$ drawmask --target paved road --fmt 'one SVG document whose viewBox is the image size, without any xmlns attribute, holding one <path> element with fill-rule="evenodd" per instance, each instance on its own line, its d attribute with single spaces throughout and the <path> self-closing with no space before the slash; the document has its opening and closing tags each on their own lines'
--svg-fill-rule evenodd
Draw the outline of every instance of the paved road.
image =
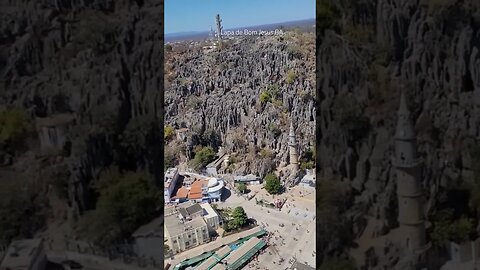
<svg viewBox="0 0 480 270">
<path fill-rule="evenodd" d="M 231 197 L 225 202 L 218 205 L 220 207 L 231 207 L 242 206 L 245 210 L 248 216 L 254 218 L 260 225 L 264 224 L 267 230 L 274 233 L 270 240 L 270 244 L 265 253 L 259 255 L 258 266 L 270 269 L 284 269 L 290 266 L 289 260 L 296 258 L 298 261 L 314 267 L 315 265 L 315 257 L 313 253 L 315 250 L 315 226 L 314 213 L 315 205 L 307 203 L 308 199 L 303 200 L 301 204 L 296 201 L 294 203 L 296 207 L 291 206 L 288 208 L 284 207 L 281 212 L 279 211 L 257 205 L 256 206 L 255 199 L 248 201 L 232 193 Z M 279 264 L 280 258 L 284 258 L 283 262 Z M 284 227 L 278 226 L 283 223 Z M 295 216 L 295 212 L 300 213 Z M 289 214 L 287 210 L 291 210 Z M 306 213 L 307 217 L 303 217 Z"/>
</svg>

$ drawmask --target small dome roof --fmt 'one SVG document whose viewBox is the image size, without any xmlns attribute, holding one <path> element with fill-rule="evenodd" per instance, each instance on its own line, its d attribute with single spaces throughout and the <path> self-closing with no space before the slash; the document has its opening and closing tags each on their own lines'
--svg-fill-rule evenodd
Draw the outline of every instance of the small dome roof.
<svg viewBox="0 0 480 270">
<path fill-rule="evenodd" d="M 208 187 L 214 187 L 218 185 L 219 184 L 217 179 L 215 178 L 211 178 L 208 183 Z"/>
</svg>

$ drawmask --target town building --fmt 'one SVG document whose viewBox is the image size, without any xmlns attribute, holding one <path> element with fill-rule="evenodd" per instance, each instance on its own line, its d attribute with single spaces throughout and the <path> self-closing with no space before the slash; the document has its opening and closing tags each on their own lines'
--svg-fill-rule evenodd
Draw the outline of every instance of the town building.
<svg viewBox="0 0 480 270">
<path fill-rule="evenodd" d="M 44 241 L 41 239 L 27 239 L 25 240 L 20 240 L 12 242 L 7 250 L 3 260 L 0 266 L 0 270 L 42 270 L 46 269 L 47 259 L 44 248 Z"/>
<path fill-rule="evenodd" d="M 165 203 L 169 203 L 170 202 L 178 180 L 179 178 L 179 173 L 177 168 L 170 168 L 165 172 L 164 183 L 164 199 Z"/>
<path fill-rule="evenodd" d="M 207 201 L 209 200 L 208 193 L 208 180 L 196 180 L 192 184 L 188 193 L 187 198 L 189 201 L 198 202 Z"/>
<path fill-rule="evenodd" d="M 299 184 L 301 186 L 308 188 L 315 188 L 316 182 L 316 176 L 314 172 L 314 170 L 311 170 L 307 169 L 306 172 L 305 176 L 302 178 Z"/>
<path fill-rule="evenodd" d="M 165 238 L 169 246 L 174 252 L 178 253 L 197 246 L 206 243 L 210 241 L 209 231 L 206 223 L 202 217 L 196 217 L 190 221 L 184 222 L 177 216 L 173 215 L 165 217 L 164 230 Z"/>
<path fill-rule="evenodd" d="M 200 205 L 204 211 L 203 216 L 204 219 L 211 233 L 215 231 L 219 228 L 222 223 L 221 217 L 220 216 L 215 209 L 213 209 L 211 205 L 208 203 L 204 203 Z"/>
<path fill-rule="evenodd" d="M 247 174 L 249 175 L 242 176 L 238 176 L 234 177 L 234 183 L 238 184 L 241 183 L 248 185 L 257 185 L 261 184 L 262 180 L 261 178 L 257 176 L 252 174 Z"/>
<path fill-rule="evenodd" d="M 224 189 L 224 182 L 222 179 L 216 178 L 210 178 L 208 181 L 208 188 L 207 192 L 208 196 L 208 201 L 213 202 L 217 202 L 221 201 L 222 194 Z"/>
<path fill-rule="evenodd" d="M 192 220 L 197 217 L 202 217 L 204 213 L 204 211 L 202 207 L 197 203 L 182 207 L 178 207 L 179 217 L 184 222 Z"/>
</svg>

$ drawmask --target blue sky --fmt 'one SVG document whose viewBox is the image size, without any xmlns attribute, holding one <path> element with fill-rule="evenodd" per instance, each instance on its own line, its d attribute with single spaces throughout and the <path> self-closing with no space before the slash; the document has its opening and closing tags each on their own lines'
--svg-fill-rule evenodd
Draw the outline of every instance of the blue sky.
<svg viewBox="0 0 480 270">
<path fill-rule="evenodd" d="M 315 18 L 315 0 L 215 0 L 165 0 L 165 34 L 180 32 L 199 31 L 208 31 L 210 26 L 215 27 L 215 15 L 220 13 L 224 29 L 246 26 L 251 26 Z"/>
</svg>

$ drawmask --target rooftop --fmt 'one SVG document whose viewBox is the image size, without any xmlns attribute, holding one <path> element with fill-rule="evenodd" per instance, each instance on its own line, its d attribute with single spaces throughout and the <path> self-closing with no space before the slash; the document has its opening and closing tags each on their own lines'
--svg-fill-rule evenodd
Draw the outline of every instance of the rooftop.
<svg viewBox="0 0 480 270">
<path fill-rule="evenodd" d="M 165 217 L 165 228 L 170 236 L 174 236 L 182 234 L 187 231 L 196 229 L 197 228 L 206 227 L 207 225 L 203 219 L 202 217 L 198 217 L 188 222 L 182 223 L 178 217 L 173 215 Z"/>
<path fill-rule="evenodd" d="M 173 179 L 178 172 L 178 169 L 176 168 L 170 168 L 165 172 L 165 176 L 164 179 L 165 185 L 164 185 L 166 189 L 170 188 L 170 186 L 173 182 Z"/>
<path fill-rule="evenodd" d="M 231 252 L 231 250 L 230 246 L 227 245 L 216 251 L 214 255 L 211 256 L 206 260 L 199 265 L 195 270 L 205 270 L 212 269 L 211 267 L 216 265 L 217 263 Z"/>
<path fill-rule="evenodd" d="M 165 173 L 165 178 L 173 178 L 178 171 L 178 169 L 176 168 L 168 168 L 166 172 Z"/>
<path fill-rule="evenodd" d="M 200 205 L 202 206 L 201 207 L 207 212 L 207 216 L 206 214 L 205 218 L 209 218 L 213 217 L 218 216 L 218 215 L 214 209 L 213 209 L 209 203 L 204 203 Z"/>
<path fill-rule="evenodd" d="M 199 212 L 202 212 L 203 214 L 203 210 L 201 206 L 197 203 L 195 203 L 195 204 L 182 207 L 178 209 L 181 214 L 184 218 L 191 216 Z"/>
<path fill-rule="evenodd" d="M 189 192 L 187 188 L 183 187 L 180 187 L 177 191 L 175 195 L 171 198 L 176 199 L 179 198 L 177 199 L 187 198 Z"/>
<path fill-rule="evenodd" d="M 190 191 L 188 195 L 188 199 L 200 199 L 204 196 L 202 194 L 202 189 L 203 187 L 208 185 L 208 180 L 198 180 L 192 183 Z"/>
<path fill-rule="evenodd" d="M 243 261 L 249 259 L 251 255 L 255 254 L 258 250 L 256 250 L 257 245 L 258 246 L 263 246 L 264 244 L 262 240 L 256 237 L 252 237 L 238 248 L 227 256 L 224 261 L 230 266 L 234 265 L 241 265 Z M 255 253 L 251 254 L 253 250 Z"/>
<path fill-rule="evenodd" d="M 315 182 L 316 177 L 315 175 L 311 175 L 307 174 L 302 178 L 302 182 L 308 182 L 310 181 Z"/>
<path fill-rule="evenodd" d="M 255 181 L 261 179 L 257 176 L 252 174 L 247 174 L 249 175 L 241 176 L 235 176 L 234 179 L 236 181 Z"/>
<path fill-rule="evenodd" d="M 5 268 L 18 269 L 22 268 L 29 269 L 32 262 L 36 258 L 38 253 L 43 247 L 43 239 L 29 239 L 27 240 L 23 240 L 13 241 L 10 245 L 2 262 L 0 266 Z"/>
</svg>

